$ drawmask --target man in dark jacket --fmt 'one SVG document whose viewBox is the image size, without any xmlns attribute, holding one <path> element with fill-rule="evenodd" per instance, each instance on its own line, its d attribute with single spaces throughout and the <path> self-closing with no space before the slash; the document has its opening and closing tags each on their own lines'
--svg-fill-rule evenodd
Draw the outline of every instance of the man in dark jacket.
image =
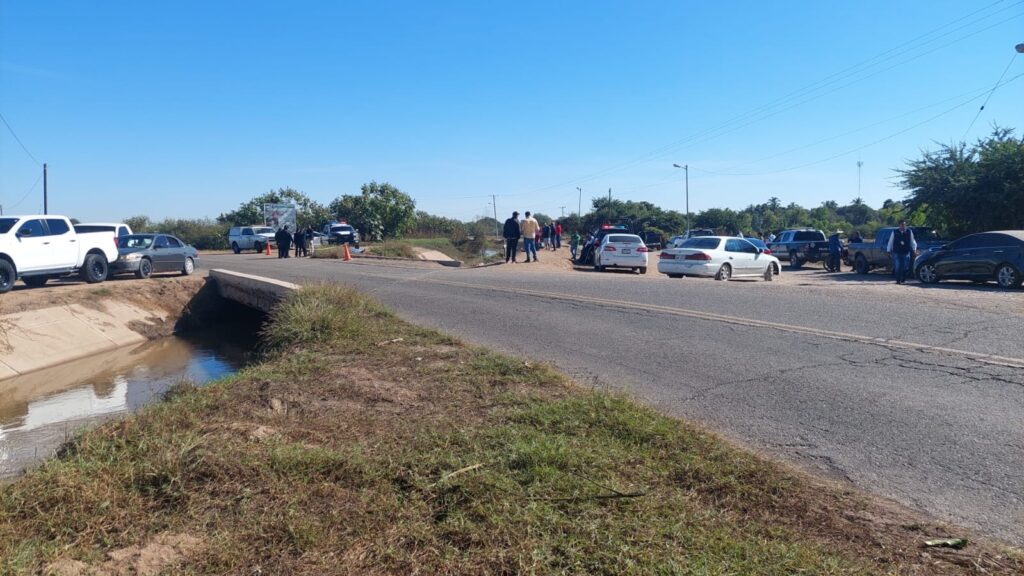
<svg viewBox="0 0 1024 576">
<path fill-rule="evenodd" d="M 516 263 L 516 258 L 519 239 L 521 235 L 518 217 L 519 213 L 514 211 L 511 217 L 505 221 L 503 228 L 503 236 L 505 240 L 505 262 L 507 263 L 511 260 L 512 263 Z"/>
<path fill-rule="evenodd" d="M 904 284 L 906 275 L 910 270 L 913 255 L 917 253 L 917 244 L 912 231 L 906 227 L 906 221 L 900 221 L 898 230 L 894 230 L 888 241 L 887 250 L 891 255 L 893 262 L 893 268 L 897 284 Z"/>
<path fill-rule="evenodd" d="M 278 246 L 279 258 L 288 258 L 291 246 L 292 237 L 288 230 L 288 225 L 284 225 L 274 236 Z"/>
</svg>

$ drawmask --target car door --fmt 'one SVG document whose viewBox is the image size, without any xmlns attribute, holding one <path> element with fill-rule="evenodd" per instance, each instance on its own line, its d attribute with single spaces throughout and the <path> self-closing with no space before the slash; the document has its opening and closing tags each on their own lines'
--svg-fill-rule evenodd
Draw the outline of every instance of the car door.
<svg viewBox="0 0 1024 576">
<path fill-rule="evenodd" d="M 52 244 L 47 234 L 44 222 L 39 219 L 30 219 L 18 223 L 16 235 L 18 247 L 15 264 L 19 273 L 53 268 L 51 263 L 52 257 Z"/>
<path fill-rule="evenodd" d="M 80 249 L 77 235 L 73 233 L 66 220 L 59 218 L 47 218 L 46 222 L 50 241 L 52 262 L 54 267 L 68 268 L 77 266 L 80 253 Z"/>
<path fill-rule="evenodd" d="M 1005 261 L 1004 254 L 1012 250 L 1010 238 L 1003 234 L 993 233 L 984 233 L 980 235 L 969 257 L 965 262 L 966 274 L 973 279 L 990 279 L 994 276 L 996 267 L 999 262 Z"/>
<path fill-rule="evenodd" d="M 242 236 L 239 242 L 240 248 L 245 249 L 252 249 L 254 245 L 254 232 L 252 228 L 243 228 L 241 232 Z"/>
<path fill-rule="evenodd" d="M 747 251 L 747 247 L 753 248 L 753 246 L 744 240 L 737 238 L 726 240 L 724 250 L 727 254 L 727 262 L 731 265 L 734 275 L 745 275 L 752 274 L 755 263 L 753 257 L 757 250 Z"/>
<path fill-rule="evenodd" d="M 166 263 L 168 271 L 179 271 L 183 269 L 185 260 L 185 246 L 176 237 L 170 236 L 165 236 L 167 247 L 166 251 L 167 259 Z"/>
<path fill-rule="evenodd" d="M 168 253 L 170 252 L 167 237 L 162 235 L 157 235 L 154 239 L 152 250 L 152 256 L 153 272 L 164 272 L 170 269 L 169 259 L 174 258 Z"/>
<path fill-rule="evenodd" d="M 962 238 L 948 245 L 937 258 L 934 262 L 936 273 L 942 278 L 969 278 L 970 263 L 974 249 L 980 241 L 980 234 L 974 234 Z"/>
</svg>

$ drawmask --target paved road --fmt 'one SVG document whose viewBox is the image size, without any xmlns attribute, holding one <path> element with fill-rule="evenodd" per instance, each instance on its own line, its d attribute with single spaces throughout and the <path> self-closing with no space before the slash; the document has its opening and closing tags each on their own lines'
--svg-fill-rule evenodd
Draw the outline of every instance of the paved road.
<svg viewBox="0 0 1024 576">
<path fill-rule="evenodd" d="M 622 274 L 542 272 L 525 265 L 464 269 L 361 261 L 283 260 L 250 255 L 204 257 L 204 265 L 299 282 L 323 281 L 348 283 L 392 306 L 403 318 L 508 352 L 553 363 L 583 384 L 627 390 L 664 412 L 700 422 L 733 440 L 959 524 L 1024 546 L 1024 291 L 999 295 L 1001 306 L 974 306 L 971 301 L 990 294 L 966 288 L 955 293 L 960 300 L 922 298 L 924 288 L 911 285 L 890 289 L 859 290 L 850 283 L 811 287 L 796 283 L 658 279 Z"/>
</svg>

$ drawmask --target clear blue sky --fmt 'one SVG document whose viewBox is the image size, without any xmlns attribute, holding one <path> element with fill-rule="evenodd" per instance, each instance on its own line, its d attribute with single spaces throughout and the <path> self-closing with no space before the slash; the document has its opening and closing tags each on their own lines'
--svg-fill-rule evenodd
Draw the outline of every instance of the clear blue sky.
<svg viewBox="0 0 1024 576">
<path fill-rule="evenodd" d="M 262 192 L 290 185 L 325 203 L 371 180 L 389 181 L 414 197 L 420 210 L 465 219 L 491 213 L 489 194 L 496 194 L 500 219 L 515 208 L 557 215 L 577 210 L 577 186 L 583 187 L 583 203 L 603 194 L 683 209 L 683 173 L 671 164 L 690 164 L 690 208 L 741 207 L 773 197 L 811 207 L 831 198 L 845 204 L 858 195 L 858 160 L 863 161 L 861 195 L 873 207 L 905 193 L 895 186 L 894 170 L 926 148 L 963 139 L 984 98 L 1006 69 L 1003 82 L 1024 74 L 1024 55 L 1015 55 L 1014 45 L 1024 41 L 1024 0 L 756 1 L 686 2 L 659 1 L 269 2 L 87 2 L 4 0 L 0 4 L 0 110 L 31 155 L 49 165 L 50 211 L 88 220 L 115 220 L 142 213 L 154 218 L 215 216 Z M 0 201 L 6 213 L 40 211 L 42 203 L 41 169 L 0 124 Z M 1024 130 L 1024 77 L 997 89 L 965 139 L 987 135 L 993 123 Z"/>
</svg>

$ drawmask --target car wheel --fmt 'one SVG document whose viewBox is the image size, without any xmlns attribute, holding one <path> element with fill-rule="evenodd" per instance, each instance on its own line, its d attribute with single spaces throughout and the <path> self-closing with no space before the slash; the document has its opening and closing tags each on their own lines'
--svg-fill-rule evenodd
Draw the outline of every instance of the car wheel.
<svg viewBox="0 0 1024 576">
<path fill-rule="evenodd" d="M 143 258 L 140 262 L 139 267 L 135 274 L 138 278 L 143 279 L 149 278 L 152 273 L 152 265 L 151 261 L 147 258 Z"/>
<path fill-rule="evenodd" d="M 917 277 L 919 281 L 925 284 L 930 284 L 938 282 L 939 278 L 936 272 L 934 264 L 924 264 L 917 270 Z"/>
<path fill-rule="evenodd" d="M 684 275 L 682 274 L 667 274 L 668 278 L 676 279 L 679 278 L 683 278 Z"/>
<path fill-rule="evenodd" d="M 867 274 L 869 271 L 869 267 L 866 259 L 863 254 L 857 254 L 855 258 L 854 265 L 855 271 L 859 274 Z"/>
<path fill-rule="evenodd" d="M 187 257 L 185 261 L 182 271 L 182 275 L 187 276 L 193 273 L 195 268 L 194 261 L 191 257 Z"/>
<path fill-rule="evenodd" d="M 16 272 L 12 264 L 6 260 L 0 258 L 0 293 L 5 293 L 11 290 L 16 280 Z"/>
<path fill-rule="evenodd" d="M 88 283 L 98 283 L 106 280 L 108 272 L 108 264 L 104 255 L 94 253 L 86 255 L 80 274 L 81 278 Z"/>
<path fill-rule="evenodd" d="M 640 274 L 644 275 L 648 273 L 647 272 L 648 269 L 645 265 L 644 267 L 640 267 L 639 270 Z"/>
<path fill-rule="evenodd" d="M 237 243 L 237 242 L 232 242 L 231 247 L 232 250 L 234 254 L 238 254 L 242 251 Z"/>
<path fill-rule="evenodd" d="M 255 252 L 260 253 L 264 251 L 264 247 L 262 243 L 258 242 L 257 241 L 254 245 Z"/>
<path fill-rule="evenodd" d="M 26 277 L 22 279 L 27 286 L 35 288 L 44 286 L 47 282 L 49 278 L 46 276 L 32 276 L 30 277 Z"/>
<path fill-rule="evenodd" d="M 1022 279 L 1018 270 L 1012 264 L 1003 264 L 998 267 L 996 271 L 996 280 L 999 286 L 1003 288 L 1014 288 L 1021 285 Z"/>
<path fill-rule="evenodd" d="M 799 258 L 796 251 L 792 251 L 789 253 L 790 265 L 791 269 L 798 269 L 803 265 Z"/>
<path fill-rule="evenodd" d="M 766 267 L 765 271 L 762 278 L 766 281 L 773 281 L 774 277 L 773 270 L 773 266 L 770 262 Z"/>
<path fill-rule="evenodd" d="M 728 264 L 723 264 L 715 276 L 715 280 L 723 281 L 731 279 L 731 266 Z"/>
</svg>

